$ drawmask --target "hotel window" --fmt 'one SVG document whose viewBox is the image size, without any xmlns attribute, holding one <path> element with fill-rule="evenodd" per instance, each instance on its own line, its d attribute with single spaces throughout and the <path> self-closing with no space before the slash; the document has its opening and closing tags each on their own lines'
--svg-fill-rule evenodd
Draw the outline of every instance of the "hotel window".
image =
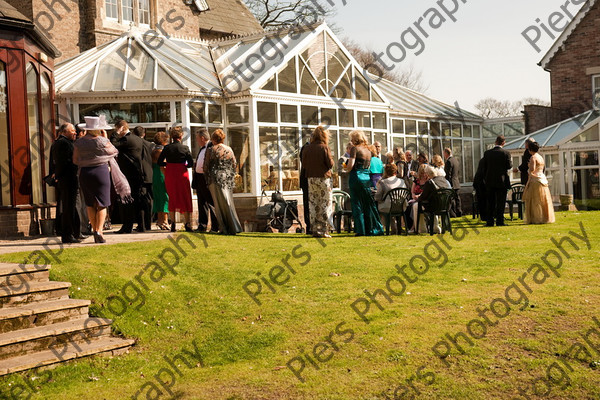
<svg viewBox="0 0 600 400">
<path fill-rule="evenodd" d="M 122 2 L 122 17 L 123 21 L 133 21 L 133 14 L 134 16 L 133 9 L 133 0 L 121 0 Z"/>
<path fill-rule="evenodd" d="M 106 0 L 105 2 L 106 12 L 106 16 L 107 18 L 118 19 L 118 11 L 117 0 Z"/>
<path fill-rule="evenodd" d="M 139 10 L 139 24 L 142 24 L 149 25 L 150 21 L 150 3 L 149 5 L 150 0 L 138 0 Z"/>
</svg>

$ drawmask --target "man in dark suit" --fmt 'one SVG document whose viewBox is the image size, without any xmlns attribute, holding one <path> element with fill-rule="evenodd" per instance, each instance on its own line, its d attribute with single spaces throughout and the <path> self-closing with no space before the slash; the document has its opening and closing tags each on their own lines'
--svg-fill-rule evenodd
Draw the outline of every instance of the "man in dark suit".
<svg viewBox="0 0 600 400">
<path fill-rule="evenodd" d="M 207 186 L 204 174 L 204 163 L 206 152 L 212 145 L 207 131 L 203 128 L 196 136 L 199 149 L 194 168 L 192 184 L 192 188 L 196 190 L 198 206 L 198 225 L 197 232 L 206 232 L 208 225 L 210 216 L 211 232 L 219 232 L 219 224 L 215 212 L 214 203 L 210 191 Z"/>
<path fill-rule="evenodd" d="M 76 134 L 76 130 L 72 124 L 63 124 L 58 131 L 58 137 L 51 148 L 51 157 L 53 165 L 53 170 L 57 185 L 62 209 L 61 218 L 61 231 L 62 243 L 79 243 L 83 238 L 80 232 L 80 222 L 76 206 L 77 196 L 79 188 L 77 172 L 78 168 L 73 162 L 74 141 Z"/>
<path fill-rule="evenodd" d="M 143 147 L 141 161 L 143 180 L 140 196 L 140 207 L 142 226 L 138 225 L 136 230 L 140 232 L 147 230 L 151 230 L 153 193 L 152 188 L 153 175 L 152 162 L 152 153 L 154 149 L 154 144 L 146 140 L 145 139 L 145 128 L 139 126 L 133 129 L 134 134 L 142 139 Z"/>
<path fill-rule="evenodd" d="M 413 160 L 413 155 L 411 150 L 407 150 L 405 153 L 406 161 L 404 173 L 404 176 L 408 178 L 406 179 L 412 184 L 414 176 L 415 177 L 416 177 L 419 167 L 419 163 L 415 160 Z"/>
<path fill-rule="evenodd" d="M 459 193 L 461 187 L 460 180 L 460 162 L 454 157 L 450 148 L 444 148 L 445 167 L 446 179 L 451 183 L 452 187 L 456 194 L 456 196 L 452 203 L 451 207 L 450 212 L 451 217 L 462 217 L 462 210 L 461 199 Z"/>
<path fill-rule="evenodd" d="M 120 210 L 123 224 L 120 230 L 116 232 L 117 234 L 132 233 L 134 221 L 137 220 L 138 226 L 138 231 L 145 231 L 141 213 L 140 200 L 144 178 L 143 179 L 142 160 L 142 153 L 144 148 L 143 139 L 133 134 L 129 130 L 128 123 L 124 120 L 120 120 L 115 125 L 116 134 L 112 139 L 115 146 L 119 152 L 117 159 L 118 164 L 122 172 L 125 176 L 131 188 L 131 195 L 134 202 L 127 204 L 121 204 Z"/>
<path fill-rule="evenodd" d="M 504 226 L 504 213 L 507 193 L 510 188 L 510 180 L 508 172 L 512 167 L 512 163 L 510 153 L 503 149 L 505 142 L 504 136 L 498 136 L 495 142 L 495 148 L 488 150 L 484 153 L 482 169 L 484 182 L 486 188 L 487 214 L 487 226 L 494 226 L 494 219 L 497 226 Z"/>
<path fill-rule="evenodd" d="M 529 143 L 536 141 L 532 138 L 528 138 L 525 142 L 525 150 L 523 155 L 521 164 L 519 165 L 518 169 L 520 173 L 521 184 L 526 185 L 529 177 L 528 165 L 531 158 L 531 154 L 529 152 Z"/>
</svg>

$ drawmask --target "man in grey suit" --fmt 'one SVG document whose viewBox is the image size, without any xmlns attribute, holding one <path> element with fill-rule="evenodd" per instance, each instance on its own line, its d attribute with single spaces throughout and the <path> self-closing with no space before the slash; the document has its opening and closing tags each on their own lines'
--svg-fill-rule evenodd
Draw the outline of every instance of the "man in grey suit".
<svg viewBox="0 0 600 400">
<path fill-rule="evenodd" d="M 510 180 L 508 172 L 512 167 L 512 160 L 509 152 L 503 149 L 505 142 L 504 136 L 498 136 L 495 143 L 495 148 L 485 151 L 482 163 L 482 173 L 486 189 L 487 209 L 488 209 L 487 216 L 487 226 L 494 226 L 494 221 L 499 226 L 504 226 L 504 213 L 507 193 L 510 188 Z"/>
<path fill-rule="evenodd" d="M 414 180 L 413 178 L 416 177 L 419 167 L 419 162 L 413 159 L 413 155 L 411 150 L 407 150 L 405 153 L 406 161 L 404 175 L 408 183 L 410 183 L 409 189 L 410 189 Z"/>
<path fill-rule="evenodd" d="M 459 193 L 461 187 L 460 180 L 460 162 L 454 157 L 450 148 L 444 148 L 445 167 L 446 179 L 451 183 L 452 187 L 456 194 L 456 196 L 452 203 L 452 208 L 451 206 L 450 213 L 451 217 L 462 217 L 462 210 L 461 201 Z"/>
</svg>

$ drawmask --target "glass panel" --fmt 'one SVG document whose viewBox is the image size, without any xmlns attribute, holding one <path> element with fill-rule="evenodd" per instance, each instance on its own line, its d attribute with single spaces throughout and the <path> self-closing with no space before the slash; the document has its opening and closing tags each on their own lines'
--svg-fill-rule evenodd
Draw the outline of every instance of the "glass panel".
<svg viewBox="0 0 600 400">
<path fill-rule="evenodd" d="M 310 141 L 311 136 L 313 132 L 313 129 L 311 128 L 302 128 L 302 135 L 301 142 L 302 144 L 309 143 Z"/>
<path fill-rule="evenodd" d="M 419 121 L 418 124 L 418 134 L 421 135 L 428 135 L 429 133 L 428 123 Z"/>
<path fill-rule="evenodd" d="M 301 69 L 302 70 L 301 75 L 301 93 L 303 94 L 321 96 L 326 96 L 322 90 L 319 86 L 317 82 L 313 77 L 304 63 Z"/>
<path fill-rule="evenodd" d="M 587 151 L 583 150 L 585 151 L 572 152 L 573 161 L 572 165 L 576 167 L 581 166 L 594 165 L 598 165 L 598 151 Z"/>
<path fill-rule="evenodd" d="M 377 132 L 375 133 L 374 134 L 374 142 L 379 142 L 381 145 L 381 149 L 380 151 L 381 155 L 381 159 L 385 165 L 386 161 L 385 155 L 388 151 L 387 142 L 387 134 L 385 133 L 381 133 Z"/>
<path fill-rule="evenodd" d="M 298 122 L 298 107 L 295 105 L 287 105 L 282 104 L 280 107 L 281 114 L 280 119 L 281 117 L 281 122 L 288 123 L 293 123 L 297 124 Z"/>
<path fill-rule="evenodd" d="M 596 142 L 600 141 L 599 132 L 599 126 L 600 125 L 596 124 L 590 128 L 574 138 L 567 143 L 571 143 L 590 142 L 596 141 Z"/>
<path fill-rule="evenodd" d="M 217 104 L 210 104 L 209 102 L 208 107 L 208 123 L 211 124 L 222 124 L 223 120 L 222 111 L 222 106 Z"/>
<path fill-rule="evenodd" d="M 431 144 L 432 142 L 432 147 L 431 151 L 432 155 L 438 155 L 442 156 L 442 147 L 441 149 L 442 143 L 440 139 L 432 139 Z"/>
<path fill-rule="evenodd" d="M 545 159 L 546 167 L 549 168 L 555 168 L 559 167 L 559 158 L 558 154 L 547 154 L 545 155 Z"/>
<path fill-rule="evenodd" d="M 283 191 L 291 191 L 300 190 L 299 181 L 300 162 L 299 157 L 299 132 L 297 128 L 289 128 L 283 127 L 280 132 L 280 139 L 282 174 L 282 179 Z"/>
<path fill-rule="evenodd" d="M 442 136 L 446 137 L 450 137 L 451 135 L 451 128 L 450 124 L 446 123 L 442 123 L 441 126 L 441 128 Z"/>
<path fill-rule="evenodd" d="M 130 124 L 139 123 L 170 122 L 170 102 L 162 102 L 160 103 L 128 103 L 122 104 L 118 103 L 104 104 L 80 104 L 79 109 L 80 114 L 79 117 L 80 122 L 84 120 L 84 116 L 105 115 L 108 123 L 114 123 L 118 119 L 126 119 Z"/>
<path fill-rule="evenodd" d="M 195 123 L 206 124 L 206 117 L 205 112 L 206 108 L 206 104 L 200 102 L 192 101 L 189 103 L 190 117 L 190 122 Z"/>
<path fill-rule="evenodd" d="M 175 90 L 183 88 L 169 75 L 161 68 L 159 66 L 157 77 L 157 86 L 158 90 L 171 90 L 169 89 Z"/>
<path fill-rule="evenodd" d="M 324 34 L 320 34 L 318 38 L 314 40 L 308 48 L 302 53 L 302 57 L 311 70 L 318 81 L 327 90 L 325 79 L 326 75 L 325 55 L 324 38 Z M 303 75 L 309 74 L 307 71 L 303 71 Z"/>
<path fill-rule="evenodd" d="M 176 115 L 175 118 L 176 118 L 175 122 L 178 123 L 182 123 L 182 110 L 181 103 L 180 101 L 176 101 L 175 104 L 175 111 Z"/>
<path fill-rule="evenodd" d="M 339 124 L 343 127 L 354 127 L 354 110 L 344 109 L 339 109 L 339 114 L 340 120 Z"/>
<path fill-rule="evenodd" d="M 463 161 L 462 140 L 452 140 L 452 148 L 453 156 L 456 157 L 459 162 L 459 165 L 463 166 L 462 165 Z M 461 182 L 464 182 L 464 168 L 460 168 L 459 178 Z"/>
<path fill-rule="evenodd" d="M 392 146 L 393 148 L 397 148 L 399 147 L 403 149 L 403 151 L 405 147 L 404 142 L 404 138 L 402 137 L 393 137 L 392 140 Z"/>
<path fill-rule="evenodd" d="M 122 11 L 123 21 L 133 21 L 133 0 L 121 0 L 122 2 Z"/>
<path fill-rule="evenodd" d="M 26 76 L 27 82 L 27 94 L 28 116 L 29 133 L 30 155 L 30 162 L 29 167 L 31 174 L 31 182 L 32 204 L 39 204 L 43 201 L 42 196 L 42 180 L 40 142 L 39 128 L 38 124 L 39 118 L 38 99 L 39 101 L 38 88 L 38 76 L 32 65 L 28 63 Z"/>
<path fill-rule="evenodd" d="M 355 86 L 355 95 L 357 100 L 370 101 L 369 90 L 369 86 L 367 82 L 358 69 L 354 68 L 355 80 L 354 82 Z"/>
<path fill-rule="evenodd" d="M 490 125 L 484 125 L 483 129 L 483 133 L 484 137 L 487 137 L 494 138 L 498 136 L 503 134 L 503 128 L 502 124 L 492 124 Z"/>
<path fill-rule="evenodd" d="M 327 48 L 327 64 L 329 85 L 326 90 L 331 90 L 333 84 L 335 84 L 341 76 L 350 61 L 342 51 L 335 41 L 331 38 L 329 34 L 326 34 Z"/>
<path fill-rule="evenodd" d="M 5 63 L 0 62 L 0 206 L 7 206 L 11 204 L 10 194 L 11 192 L 9 156 L 8 120 L 8 107 L 6 69 Z"/>
<path fill-rule="evenodd" d="M 277 123 L 277 103 L 261 102 L 257 102 L 257 117 L 259 122 L 273 123 Z"/>
<path fill-rule="evenodd" d="M 524 123 L 522 122 L 515 122 L 511 123 L 505 123 L 504 126 L 504 135 L 508 137 L 510 136 L 514 137 L 515 136 L 520 136 L 524 134 Z"/>
<path fill-rule="evenodd" d="M 95 85 L 95 91 L 121 91 L 123 82 L 125 69 L 124 54 L 120 54 L 115 52 L 106 57 L 100 64 Z"/>
<path fill-rule="evenodd" d="M 233 128 L 228 130 L 228 142 L 235 155 L 237 163 L 235 180 L 234 193 L 251 193 L 251 182 L 252 178 L 250 156 L 250 140 L 248 128 Z"/>
<path fill-rule="evenodd" d="M 393 133 L 397 133 L 402 134 L 404 133 L 404 120 L 397 119 L 393 119 L 392 122 L 393 123 L 392 128 Z"/>
<path fill-rule="evenodd" d="M 118 19 L 118 15 L 117 0 L 106 0 L 105 3 L 106 13 L 106 17 L 116 19 Z"/>
<path fill-rule="evenodd" d="M 248 103 L 239 103 L 235 104 L 226 104 L 227 124 L 234 124 L 247 123 L 249 120 L 249 110 Z"/>
<path fill-rule="evenodd" d="M 381 96 L 375 91 L 373 86 L 371 86 L 371 100 L 374 102 L 384 102 Z"/>
<path fill-rule="evenodd" d="M 387 117 L 385 113 L 381 113 L 375 112 L 373 114 L 373 127 L 376 129 L 387 129 Z"/>
<path fill-rule="evenodd" d="M 405 151 L 409 150 L 413 152 L 413 157 L 416 161 L 417 149 L 417 141 L 416 137 L 406 137 L 406 144 Z"/>
<path fill-rule="evenodd" d="M 358 111 L 357 113 L 358 125 L 360 127 L 371 127 L 371 113 L 369 112 Z"/>
<path fill-rule="evenodd" d="M 461 125 L 457 124 L 452 124 L 452 136 L 455 137 L 462 137 L 462 134 Z"/>
<path fill-rule="evenodd" d="M 321 109 L 321 123 L 325 125 L 326 127 L 338 125 L 337 120 L 337 116 L 336 109 L 328 109 L 325 108 Z"/>
<path fill-rule="evenodd" d="M 276 127 L 259 127 L 259 134 L 260 157 L 261 179 L 261 186 L 266 185 L 266 190 L 279 190 L 279 163 L 280 157 Z"/>
<path fill-rule="evenodd" d="M 464 144 L 464 167 L 465 171 L 464 176 L 466 182 L 472 182 L 474 177 L 473 156 L 473 142 L 467 140 L 463 142 Z"/>
<path fill-rule="evenodd" d="M 476 138 L 481 138 L 481 127 L 479 126 L 472 126 L 473 132 L 473 137 Z"/>
<path fill-rule="evenodd" d="M 451 140 L 449 139 L 442 139 L 443 151 L 443 149 L 448 148 L 452 149 L 451 142 Z"/>
<path fill-rule="evenodd" d="M 481 149 L 480 142 L 476 141 L 473 143 L 474 151 L 474 156 L 475 166 L 474 164 L 475 171 L 478 166 L 478 164 L 482 157 L 481 154 Z"/>
<path fill-rule="evenodd" d="M 582 169 L 573 171 L 573 184 L 575 204 L 579 210 L 596 210 L 600 209 L 599 168 L 593 168 L 591 169 Z"/>
<path fill-rule="evenodd" d="M 406 135 L 416 135 L 417 131 L 417 126 L 416 121 L 412 120 L 406 120 L 405 123 Z"/>
<path fill-rule="evenodd" d="M 295 58 L 288 62 L 288 64 L 278 75 L 279 91 L 286 92 L 297 93 L 297 86 L 296 69 Z"/>
<path fill-rule="evenodd" d="M 45 72 L 41 77 L 40 85 L 41 89 L 43 134 L 43 146 L 44 172 L 47 175 L 49 171 L 50 152 L 51 146 L 54 140 L 54 126 L 55 124 L 53 118 L 54 105 L 50 95 L 50 80 Z M 52 203 L 56 202 L 55 190 L 47 185 L 41 185 L 46 191 L 46 203 Z"/>
<path fill-rule="evenodd" d="M 430 135 L 433 136 L 437 137 L 441 136 L 441 134 L 440 123 L 436 121 L 437 122 L 430 122 Z"/>
<path fill-rule="evenodd" d="M 472 126 L 468 125 L 464 125 L 463 128 L 463 136 L 466 137 L 472 137 Z"/>
<path fill-rule="evenodd" d="M 264 84 L 262 88 L 264 90 L 275 91 L 276 89 L 276 80 L 274 75 L 273 77 L 268 80 L 267 83 Z"/>
<path fill-rule="evenodd" d="M 139 12 L 139 23 L 142 24 L 149 25 L 150 21 L 150 9 L 149 0 L 138 0 Z"/>
<path fill-rule="evenodd" d="M 302 122 L 303 125 L 318 125 L 318 107 L 310 106 L 301 106 L 301 110 Z"/>
<path fill-rule="evenodd" d="M 333 156 L 334 162 L 332 170 L 332 182 L 334 188 L 339 188 L 339 173 L 337 167 L 337 160 L 339 160 L 340 156 L 338 145 L 337 134 L 338 136 L 338 130 L 329 130 L 330 135 L 328 144 Z"/>
<path fill-rule="evenodd" d="M 350 72 L 346 72 L 336 87 L 333 91 L 331 95 L 332 97 L 342 99 L 352 99 L 352 95 L 353 91 L 351 83 Z"/>
</svg>

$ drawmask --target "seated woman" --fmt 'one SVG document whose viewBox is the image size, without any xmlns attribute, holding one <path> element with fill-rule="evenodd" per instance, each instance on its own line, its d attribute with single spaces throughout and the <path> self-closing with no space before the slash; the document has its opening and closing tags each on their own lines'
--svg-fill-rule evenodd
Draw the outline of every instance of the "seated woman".
<svg viewBox="0 0 600 400">
<path fill-rule="evenodd" d="M 438 189 L 447 189 L 452 188 L 448 182 L 445 177 L 439 176 L 437 172 L 435 167 L 429 166 L 425 166 L 425 173 L 428 178 L 427 182 L 422 186 L 422 192 L 418 199 L 418 203 L 424 210 L 428 210 L 429 202 L 432 198 L 435 193 Z M 442 233 L 438 223 L 438 219 L 439 218 L 435 217 L 434 226 L 434 232 Z"/>
<path fill-rule="evenodd" d="M 391 198 L 385 196 L 393 189 L 398 188 L 405 188 L 406 186 L 404 180 L 397 177 L 397 166 L 393 163 L 388 163 L 385 167 L 383 178 L 377 183 L 377 191 L 374 197 L 375 201 L 377 201 L 381 219 L 383 224 L 385 217 L 381 214 L 389 213 L 391 206 Z M 392 225 L 392 234 L 397 232 L 396 226 Z"/>
</svg>

